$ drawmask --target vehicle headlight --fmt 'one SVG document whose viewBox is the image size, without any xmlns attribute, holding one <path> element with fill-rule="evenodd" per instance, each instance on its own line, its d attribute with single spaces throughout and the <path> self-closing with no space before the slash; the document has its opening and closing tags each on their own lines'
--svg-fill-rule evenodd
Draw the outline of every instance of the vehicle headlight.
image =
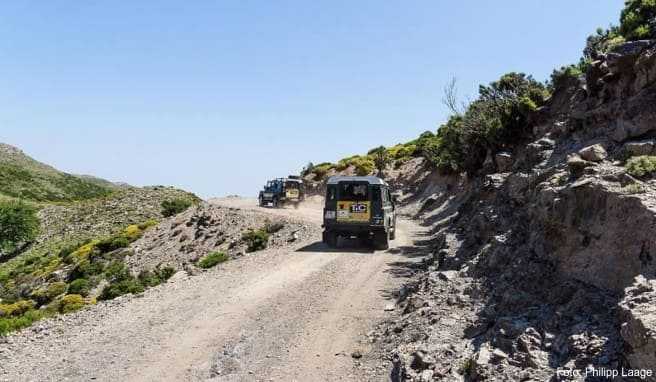
<svg viewBox="0 0 656 382">
<path fill-rule="evenodd" d="M 325 219 L 335 219 L 336 215 L 336 212 L 331 210 L 326 210 L 325 213 Z"/>
</svg>

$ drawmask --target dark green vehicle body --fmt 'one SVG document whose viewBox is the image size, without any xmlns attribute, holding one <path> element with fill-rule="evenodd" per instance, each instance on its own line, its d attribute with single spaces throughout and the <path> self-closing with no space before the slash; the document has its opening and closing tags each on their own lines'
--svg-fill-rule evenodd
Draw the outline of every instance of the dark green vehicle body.
<svg viewBox="0 0 656 382">
<path fill-rule="evenodd" d="M 396 207 L 388 184 L 380 178 L 371 176 L 335 176 L 328 179 L 323 217 L 323 242 L 332 247 L 336 246 L 339 237 L 357 237 L 372 243 L 376 249 L 388 249 L 389 241 L 395 239 L 396 221 Z"/>
</svg>

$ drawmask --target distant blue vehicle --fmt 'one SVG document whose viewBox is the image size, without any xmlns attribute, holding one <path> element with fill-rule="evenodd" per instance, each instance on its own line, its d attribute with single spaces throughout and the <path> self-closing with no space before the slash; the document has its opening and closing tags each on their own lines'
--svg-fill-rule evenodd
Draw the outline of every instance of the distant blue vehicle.
<svg viewBox="0 0 656 382">
<path fill-rule="evenodd" d="M 293 204 L 295 208 L 304 200 L 305 192 L 303 181 L 297 176 L 291 176 L 287 178 L 278 178 L 267 182 L 263 189 L 259 194 L 259 205 L 263 207 L 266 206 L 270 206 L 275 208 L 282 207 L 287 204 Z"/>
</svg>

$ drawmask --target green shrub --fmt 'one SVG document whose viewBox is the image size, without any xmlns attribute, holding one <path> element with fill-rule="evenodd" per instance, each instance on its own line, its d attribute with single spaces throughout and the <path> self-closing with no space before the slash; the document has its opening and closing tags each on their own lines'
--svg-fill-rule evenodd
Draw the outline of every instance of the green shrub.
<svg viewBox="0 0 656 382">
<path fill-rule="evenodd" d="M 125 248 L 129 246 L 130 242 L 127 237 L 121 236 L 113 237 L 102 240 L 96 244 L 96 248 L 102 253 L 107 253 L 121 248 Z"/>
<path fill-rule="evenodd" d="M 83 278 L 79 278 L 72 281 L 67 289 L 70 294 L 75 294 L 87 297 L 91 289 L 91 284 L 88 279 Z"/>
<path fill-rule="evenodd" d="M 328 172 L 329 171 L 335 167 L 332 163 L 325 162 L 320 164 L 313 167 L 311 173 L 315 174 L 315 180 L 320 180 L 324 178 Z"/>
<path fill-rule="evenodd" d="M 213 267 L 220 263 L 227 261 L 229 258 L 225 253 L 221 252 L 213 252 L 203 257 L 198 263 L 199 268 L 207 269 Z"/>
<path fill-rule="evenodd" d="M 142 237 L 144 232 L 139 226 L 140 225 L 129 225 L 120 235 L 120 236 L 126 238 L 129 242 L 133 242 L 137 240 Z"/>
<path fill-rule="evenodd" d="M 449 172 L 474 172 L 481 168 L 488 151 L 495 152 L 518 142 L 529 134 L 528 123 L 529 115 L 545 103 L 550 94 L 545 85 L 522 73 L 508 73 L 489 85 L 479 87 L 479 96 L 462 115 L 453 116 L 433 134 L 429 132 L 423 133 L 414 143 L 425 158 L 439 169 Z"/>
<path fill-rule="evenodd" d="M 128 294 L 140 293 L 145 290 L 143 286 L 136 278 L 132 277 L 127 279 L 113 282 L 106 286 L 101 293 L 98 300 L 110 300 L 123 295 Z"/>
<path fill-rule="evenodd" d="M 88 304 L 84 297 L 80 295 L 76 294 L 69 294 L 64 296 L 59 303 L 59 312 L 64 314 L 73 312 L 78 310 Z"/>
<path fill-rule="evenodd" d="M 645 187 L 637 183 L 632 183 L 622 188 L 622 191 L 628 194 L 636 194 L 645 193 L 646 191 Z"/>
<path fill-rule="evenodd" d="M 36 214 L 37 210 L 33 207 L 20 201 L 0 201 L 0 251 L 13 251 L 21 244 L 31 242 L 37 237 L 39 229 L 39 220 Z"/>
<path fill-rule="evenodd" d="M 558 70 L 554 70 L 551 75 L 551 87 L 554 89 L 562 88 L 567 84 L 576 79 L 583 74 L 581 67 L 576 65 L 570 65 L 565 67 L 562 67 Z"/>
<path fill-rule="evenodd" d="M 628 40 L 636 40 L 653 38 L 656 33 L 656 1 L 652 0 L 627 0 L 625 3 L 625 8 L 621 11 L 619 33 Z"/>
<path fill-rule="evenodd" d="M 268 246 L 269 234 L 265 230 L 259 229 L 257 230 L 250 230 L 242 235 L 242 239 L 247 245 L 247 252 L 253 252 L 264 249 Z"/>
<path fill-rule="evenodd" d="M 653 174 L 656 170 L 656 156 L 650 156 L 644 155 L 630 158 L 627 162 L 626 165 L 627 172 L 631 175 L 638 177 L 642 177 L 644 176 Z"/>
<path fill-rule="evenodd" d="M 52 301 L 57 297 L 67 292 L 68 286 L 65 282 L 59 281 L 50 284 L 44 287 L 38 289 L 29 296 L 36 301 L 39 305 L 43 305 L 48 303 Z"/>
<path fill-rule="evenodd" d="M 165 217 L 170 217 L 185 211 L 193 204 L 190 200 L 181 198 L 177 198 L 170 200 L 164 201 L 161 203 L 162 211 L 162 215 Z"/>
<path fill-rule="evenodd" d="M 0 304 L 0 317 L 14 317 L 22 315 L 35 307 L 34 301 L 30 300 L 20 300 L 16 302 L 11 304 Z"/>
<path fill-rule="evenodd" d="M 38 310 L 28 310 L 19 316 L 11 317 L 0 317 L 0 335 L 4 336 L 5 335 L 13 331 L 22 329 L 31 325 L 35 322 L 41 319 L 47 315 L 47 312 Z"/>
<path fill-rule="evenodd" d="M 161 268 L 157 266 L 153 271 L 145 270 L 140 273 L 138 277 L 139 282 L 145 287 L 153 287 L 159 285 L 164 282 L 168 280 L 176 272 L 175 268 L 169 267 L 165 267 Z"/>
<path fill-rule="evenodd" d="M 379 174 L 382 174 L 388 165 L 392 162 L 392 158 L 385 146 L 380 146 L 373 149 L 368 152 L 368 156 L 372 159 L 373 163 Z"/>
<path fill-rule="evenodd" d="M 627 40 L 620 33 L 617 27 L 612 26 L 608 29 L 598 28 L 595 34 L 589 36 L 586 41 L 586 45 L 583 51 L 583 60 L 593 60 L 598 59 L 600 55 L 608 52 L 617 46 L 625 42 Z"/>
</svg>

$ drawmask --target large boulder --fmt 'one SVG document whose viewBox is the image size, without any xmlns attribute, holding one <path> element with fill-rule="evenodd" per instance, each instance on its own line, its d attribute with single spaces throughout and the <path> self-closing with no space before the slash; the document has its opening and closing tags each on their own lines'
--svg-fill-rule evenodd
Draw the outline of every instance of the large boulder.
<svg viewBox="0 0 656 382">
<path fill-rule="evenodd" d="M 603 146 L 599 144 L 593 144 L 595 145 L 588 146 L 578 151 L 578 153 L 582 159 L 593 162 L 599 162 L 607 158 L 607 153 Z"/>
</svg>

